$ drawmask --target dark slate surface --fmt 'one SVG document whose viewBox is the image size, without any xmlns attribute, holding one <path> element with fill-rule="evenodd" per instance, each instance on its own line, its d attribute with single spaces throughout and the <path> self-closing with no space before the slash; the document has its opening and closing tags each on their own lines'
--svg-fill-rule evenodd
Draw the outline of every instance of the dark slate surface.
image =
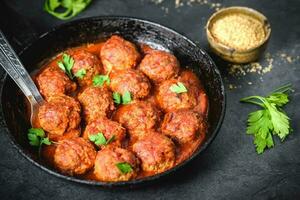
<svg viewBox="0 0 300 200">
<path fill-rule="evenodd" d="M 118 15 L 133 16 L 148 19 L 170 27 L 187 36 L 198 43 L 202 48 L 207 49 L 207 44 L 204 27 L 208 18 L 214 11 L 212 3 L 221 3 L 223 7 L 240 5 L 252 7 L 264 13 L 268 18 L 272 26 L 272 36 L 267 50 L 274 59 L 272 72 L 263 75 L 251 74 L 241 77 L 234 77 L 228 74 L 225 63 L 215 59 L 223 74 L 227 88 L 232 84 L 238 88 L 231 90 L 227 89 L 227 109 L 225 119 L 218 136 L 208 149 L 185 167 L 176 173 L 154 184 L 135 189 L 121 189 L 123 190 L 97 188 L 73 183 L 56 178 L 35 167 L 22 157 L 11 145 L 2 122 L 0 129 L 0 199 L 127 199 L 259 199 L 300 199 L 300 127 L 299 123 L 300 118 L 298 106 L 300 78 L 300 1 L 296 0 L 283 1 L 265 0 L 240 1 L 236 0 L 212 1 L 208 0 L 209 5 L 196 3 L 190 6 L 185 3 L 183 7 L 175 8 L 175 0 L 165 1 L 158 5 L 154 3 L 160 1 L 138 0 L 94 0 L 90 7 L 76 18 L 103 15 Z M 296 90 L 292 97 L 292 102 L 285 108 L 291 118 L 294 131 L 283 144 L 276 140 L 276 147 L 259 156 L 255 152 L 251 137 L 245 134 L 246 120 L 247 114 L 256 108 L 252 106 L 239 104 L 239 98 L 254 94 L 263 94 L 286 82 L 292 82 Z M 45 32 L 54 26 L 65 22 L 56 19 L 45 13 L 42 8 L 42 1 L 32 0 L 7 0 L 0 3 L 0 25 L 17 50 L 31 41 L 35 33 Z M 290 55 L 295 59 L 290 63 L 281 57 L 283 53 Z M 267 61 L 262 58 L 261 63 L 266 66 Z"/>
</svg>

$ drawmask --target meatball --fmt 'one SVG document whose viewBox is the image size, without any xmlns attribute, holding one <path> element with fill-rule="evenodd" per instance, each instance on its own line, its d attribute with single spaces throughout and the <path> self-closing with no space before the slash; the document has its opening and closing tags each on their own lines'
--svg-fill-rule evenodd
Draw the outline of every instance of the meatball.
<svg viewBox="0 0 300 200">
<path fill-rule="evenodd" d="M 61 136 L 65 133 L 69 132 L 73 129 L 77 129 L 80 123 L 80 104 L 76 100 L 71 97 L 64 95 L 59 95 L 55 96 L 51 96 L 48 100 L 49 101 L 45 103 L 39 108 L 38 115 L 38 120 L 41 127 L 51 135 Z"/>
<path fill-rule="evenodd" d="M 86 173 L 89 170 L 93 167 L 96 156 L 96 152 L 92 144 L 85 140 L 85 139 L 78 137 L 74 137 L 72 138 L 63 140 L 59 142 L 56 149 L 55 148 L 54 159 L 54 164 L 57 169 L 63 173 L 71 175 L 78 175 Z"/>
<path fill-rule="evenodd" d="M 67 75 L 60 69 L 57 67 L 46 67 L 41 73 L 37 75 L 36 80 L 37 85 L 41 94 L 42 94 L 45 99 L 47 99 L 51 96 L 61 94 L 69 94 L 73 92 L 77 89 L 77 87 L 76 83 L 71 81 Z"/>
<path fill-rule="evenodd" d="M 133 150 L 141 160 L 142 165 L 142 169 L 147 172 L 152 172 L 159 173 L 167 170 L 174 166 L 175 160 L 175 146 L 174 144 L 169 138 L 162 134 L 155 132 L 150 132 L 141 139 L 136 142 L 133 146 Z"/>
<path fill-rule="evenodd" d="M 82 86 L 84 86 L 91 85 L 94 76 L 100 74 L 102 70 L 102 68 L 100 60 L 95 55 L 84 50 L 75 50 L 70 52 L 70 54 L 74 60 L 74 64 L 72 68 L 72 73 L 77 79 L 78 83 Z M 84 72 L 82 73 L 81 73 L 81 77 L 79 72 Z"/>
<path fill-rule="evenodd" d="M 188 72 L 188 74 L 182 73 L 184 75 L 182 75 L 177 78 L 170 79 L 161 83 L 158 87 L 156 93 L 156 97 L 157 101 L 160 106 L 164 111 L 169 112 L 178 110 L 183 109 L 193 109 L 197 108 L 200 103 L 201 105 L 201 102 L 199 102 L 201 93 L 204 91 L 199 84 L 200 82 L 192 72 Z M 171 86 L 178 85 L 179 83 L 183 84 L 187 90 L 187 92 L 177 93 L 170 90 Z"/>
<path fill-rule="evenodd" d="M 161 51 L 155 50 L 157 51 L 153 51 L 145 56 L 141 62 L 138 68 L 152 80 L 156 83 L 159 83 L 166 80 L 174 77 L 178 75 L 179 69 L 180 68 L 179 63 L 176 57 L 173 55 L 169 53 L 162 51 Z"/>
<path fill-rule="evenodd" d="M 141 136 L 147 131 L 151 129 L 155 129 L 160 121 L 160 117 L 161 113 L 160 112 L 155 105 L 149 102 L 145 101 L 138 101 L 131 104 L 121 106 L 116 112 L 114 115 L 114 119 L 124 126 L 129 132 L 130 136 L 134 138 L 137 138 Z"/>
<path fill-rule="evenodd" d="M 94 173 L 98 180 L 103 181 L 113 182 L 122 181 L 126 181 L 135 178 L 139 169 L 139 161 L 138 159 L 131 151 L 124 149 L 116 147 L 117 148 L 107 148 L 103 149 L 97 153 L 96 161 L 95 162 Z M 118 166 L 123 164 L 128 165 L 130 165 L 131 169 L 132 170 L 126 171 L 121 171 L 121 170 Z"/>
<path fill-rule="evenodd" d="M 135 98 L 143 98 L 147 96 L 149 94 L 151 86 L 149 81 L 147 77 L 141 72 L 137 70 L 131 69 L 127 69 L 129 70 L 124 70 L 116 72 L 111 74 L 111 81 L 110 86 L 113 91 L 118 93 L 123 94 L 127 91 L 131 93 L 131 95 Z"/>
<path fill-rule="evenodd" d="M 106 146 L 116 146 L 121 147 L 124 140 L 126 136 L 126 130 L 118 123 L 114 121 L 105 118 L 101 118 L 94 121 L 93 121 L 87 125 L 85 130 L 83 136 L 85 139 L 89 139 L 89 136 L 93 135 L 97 135 L 98 133 L 102 133 L 108 142 L 111 138 L 115 138 Z M 106 145 L 101 145 L 102 148 Z"/>
<path fill-rule="evenodd" d="M 88 86 L 90 87 L 86 87 L 78 96 L 78 99 L 82 105 L 84 118 L 86 122 L 89 122 L 99 118 L 100 117 L 110 116 L 110 115 L 114 109 L 115 109 L 111 91 L 106 87 L 102 87 Z"/>
<path fill-rule="evenodd" d="M 111 70 L 122 70 L 126 69 L 135 68 L 140 59 L 140 55 L 135 45 L 132 43 L 123 39 L 124 38 L 114 35 L 116 36 L 113 36 L 105 42 L 101 49 L 100 53 L 100 57 L 102 61 L 103 65 L 105 71 L 108 72 Z"/>
<path fill-rule="evenodd" d="M 206 132 L 206 122 L 202 116 L 200 114 L 193 111 L 188 111 L 180 110 L 182 111 L 178 111 L 167 113 L 164 118 L 161 128 L 162 133 L 171 137 L 181 144 L 191 142 L 197 139 L 200 134 L 205 134 Z"/>
<path fill-rule="evenodd" d="M 183 71 L 180 76 L 182 80 L 192 87 L 198 88 L 197 89 L 198 91 L 197 104 L 194 108 L 195 111 L 201 114 L 206 117 L 208 113 L 208 96 L 207 96 L 203 86 L 199 79 L 197 78 L 196 74 L 188 70 L 184 71 Z"/>
</svg>

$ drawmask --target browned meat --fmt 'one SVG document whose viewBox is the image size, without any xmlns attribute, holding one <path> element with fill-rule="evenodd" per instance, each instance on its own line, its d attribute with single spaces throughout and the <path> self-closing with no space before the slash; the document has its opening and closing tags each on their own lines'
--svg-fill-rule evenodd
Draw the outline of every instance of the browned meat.
<svg viewBox="0 0 300 200">
<path fill-rule="evenodd" d="M 150 83 L 147 77 L 141 72 L 137 70 L 129 69 L 127 70 L 118 71 L 116 72 L 111 74 L 111 82 L 110 86 L 113 91 L 118 93 L 123 94 L 127 91 L 131 93 L 131 95 L 135 98 L 143 98 L 147 96 L 149 94 L 151 87 Z"/>
<path fill-rule="evenodd" d="M 203 117 L 199 114 L 193 111 L 187 111 L 181 110 L 183 111 L 176 111 L 168 113 L 165 115 L 161 128 L 162 133 L 169 136 L 173 138 L 180 143 L 185 143 L 192 142 L 196 140 L 200 134 L 205 134 L 206 132 L 206 126 L 207 128 L 206 122 Z"/>
<path fill-rule="evenodd" d="M 100 87 L 90 86 L 86 88 L 78 95 L 78 100 L 79 100 L 82 106 L 83 110 L 84 118 L 86 122 L 89 122 L 99 118 L 99 117 L 103 117 L 110 116 L 110 115 L 114 109 L 115 109 L 111 91 L 106 87 Z"/>
<path fill-rule="evenodd" d="M 40 92 L 43 96 L 43 97 L 47 99 L 51 96 L 61 94 L 69 94 L 73 92 L 77 89 L 77 87 L 76 83 L 71 81 L 67 75 L 60 69 L 57 67 L 47 67 L 41 73 L 40 72 L 36 78 L 36 82 Z"/>
<path fill-rule="evenodd" d="M 195 75 L 191 72 L 186 71 L 182 73 L 178 78 L 174 79 L 170 79 L 161 83 L 158 87 L 156 93 L 156 99 L 161 108 L 165 111 L 168 112 L 184 109 L 194 109 L 202 114 L 202 110 L 207 110 L 207 102 L 205 100 L 205 96 L 200 95 L 205 94 L 200 82 Z M 188 92 L 178 93 L 171 91 L 170 87 L 173 85 L 178 83 L 182 83 Z"/>
<path fill-rule="evenodd" d="M 126 181 L 135 178 L 139 169 L 139 161 L 137 157 L 130 151 L 125 149 L 119 148 L 105 148 L 98 152 L 95 163 L 94 173 L 99 181 L 105 181 L 114 182 L 119 181 Z M 125 163 L 130 165 L 132 170 L 133 171 L 129 171 L 126 173 L 123 172 L 116 166 L 121 163 Z"/>
<path fill-rule="evenodd" d="M 173 55 L 169 53 L 162 51 L 160 51 L 156 50 L 151 52 L 144 57 L 139 66 L 139 69 L 145 74 L 152 80 L 156 83 L 159 83 L 174 77 L 178 75 L 179 69 L 180 68 L 179 63 L 176 57 Z"/>
<path fill-rule="evenodd" d="M 174 166 L 175 160 L 175 147 L 173 143 L 169 138 L 162 134 L 155 132 L 149 132 L 141 139 L 136 142 L 133 146 L 133 150 L 141 160 L 142 165 L 142 169 L 147 172 L 151 172 L 158 173 L 162 172 Z"/>
<path fill-rule="evenodd" d="M 110 138 L 114 137 L 114 140 L 106 146 L 116 146 L 121 147 L 124 140 L 126 136 L 126 130 L 118 123 L 114 121 L 104 118 L 100 118 L 91 122 L 87 125 L 85 130 L 83 136 L 85 139 L 89 139 L 89 136 L 93 135 L 97 135 L 98 133 L 102 133 L 106 139 L 108 141 Z M 101 145 L 101 147 L 105 147 L 105 145 Z"/>
<path fill-rule="evenodd" d="M 58 143 L 57 147 L 54 154 L 54 163 L 56 168 L 60 171 L 66 174 L 73 175 L 77 175 L 86 173 L 89 170 L 93 167 L 96 155 L 96 152 L 92 144 L 85 140 L 85 139 L 78 137 L 73 137 L 73 138 L 62 140 Z"/>
<path fill-rule="evenodd" d="M 61 136 L 70 131 L 74 129 L 77 129 L 80 123 L 80 105 L 76 100 L 71 97 L 64 95 L 58 95 L 56 96 L 51 96 L 46 103 L 41 106 L 38 113 L 38 117 L 39 123 L 42 128 L 49 133 L 50 136 Z"/>
<path fill-rule="evenodd" d="M 121 106 L 116 112 L 114 116 L 114 119 L 124 126 L 129 132 L 131 138 L 132 137 L 138 137 L 142 136 L 145 132 L 151 129 L 155 129 L 157 127 L 160 120 L 160 113 L 156 106 L 149 102 L 143 101 L 139 101 L 131 104 Z"/>
<path fill-rule="evenodd" d="M 113 36 L 105 42 L 101 49 L 100 54 L 101 59 L 105 70 L 107 72 L 111 70 L 122 70 L 126 69 L 135 68 L 140 59 L 140 55 L 135 45 L 132 43 L 123 39 L 124 38 L 114 35 L 116 36 Z"/>
<path fill-rule="evenodd" d="M 94 76 L 100 74 L 102 71 L 102 66 L 100 60 L 95 55 L 84 50 L 75 50 L 69 52 L 72 57 L 74 60 L 74 64 L 72 68 L 72 73 L 77 79 L 78 83 L 82 86 L 87 86 L 92 84 L 93 83 L 92 81 Z M 79 77 L 75 74 L 80 70 L 84 70 L 84 72 L 83 77 Z"/>
</svg>

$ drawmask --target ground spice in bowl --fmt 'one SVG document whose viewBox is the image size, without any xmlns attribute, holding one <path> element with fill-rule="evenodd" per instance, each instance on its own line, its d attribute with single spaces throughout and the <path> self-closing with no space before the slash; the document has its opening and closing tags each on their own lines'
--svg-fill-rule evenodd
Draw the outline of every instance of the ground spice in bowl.
<svg viewBox="0 0 300 200">
<path fill-rule="evenodd" d="M 215 21 L 212 25 L 211 32 L 213 36 L 221 43 L 229 47 L 233 48 L 237 50 L 245 50 L 256 47 L 262 43 L 266 36 L 266 34 L 262 23 L 258 20 L 246 14 L 242 13 L 234 13 L 225 16 Z"/>
<path fill-rule="evenodd" d="M 208 21 L 206 28 L 207 36 L 209 43 L 211 47 L 214 52 L 225 60 L 236 63 L 248 63 L 257 60 L 265 49 L 270 35 L 271 30 L 270 26 L 266 17 L 257 11 L 250 8 L 244 7 L 230 7 L 228 8 L 222 9 L 213 14 Z"/>
</svg>

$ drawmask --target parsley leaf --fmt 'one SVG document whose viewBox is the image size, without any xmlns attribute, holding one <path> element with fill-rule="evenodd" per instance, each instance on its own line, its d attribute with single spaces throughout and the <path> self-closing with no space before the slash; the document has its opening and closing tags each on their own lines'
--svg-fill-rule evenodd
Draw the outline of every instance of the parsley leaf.
<svg viewBox="0 0 300 200">
<path fill-rule="evenodd" d="M 119 93 L 115 92 L 113 92 L 113 99 L 116 104 L 121 104 L 121 95 Z"/>
<path fill-rule="evenodd" d="M 114 135 L 109 139 L 107 141 L 103 133 L 99 132 L 99 133 L 92 135 L 89 136 L 89 140 L 93 142 L 97 145 L 99 146 L 100 145 L 106 145 L 114 141 L 115 139 L 115 135 Z"/>
<path fill-rule="evenodd" d="M 75 77 L 77 77 L 81 79 L 83 79 L 86 74 L 86 69 L 82 69 L 84 68 L 80 69 L 75 73 Z"/>
<path fill-rule="evenodd" d="M 71 18 L 75 16 L 84 10 L 91 2 L 91 0 L 46 0 L 44 6 L 44 10 L 50 14 L 62 20 L 66 20 Z M 63 9 L 63 11 L 58 11 L 59 9 Z"/>
<path fill-rule="evenodd" d="M 260 110 L 250 113 L 248 117 L 248 121 L 247 134 L 250 134 L 254 136 L 254 145 L 255 143 L 257 153 L 259 154 L 263 153 L 266 148 L 272 148 L 274 145 L 273 139 L 273 135 L 278 135 L 282 142 L 288 136 L 291 131 L 290 124 L 290 118 L 282 111 L 281 107 L 289 102 L 287 91 L 293 91 L 290 84 L 288 84 L 279 88 L 269 95 L 265 97 L 259 96 L 251 96 L 244 98 L 240 100 L 241 102 L 250 103 L 257 105 L 263 108 L 263 110 Z"/>
<path fill-rule="evenodd" d="M 170 86 L 170 90 L 175 93 L 179 93 L 177 94 L 182 93 L 183 93 L 187 92 L 187 88 L 185 87 L 183 83 L 179 82 L 177 84 L 173 84 Z"/>
<path fill-rule="evenodd" d="M 27 135 L 29 142 L 30 145 L 33 146 L 39 147 L 39 156 L 40 154 L 41 148 L 43 144 L 47 145 L 51 145 L 52 143 L 49 139 L 48 137 L 45 137 L 46 135 L 43 129 L 39 128 L 30 128 L 29 130 L 28 128 L 28 133 Z"/>
<path fill-rule="evenodd" d="M 65 53 L 63 53 L 62 58 L 62 60 L 57 63 L 60 69 L 61 69 L 71 78 L 69 79 L 73 79 L 73 76 L 71 70 L 74 64 L 74 59 L 69 55 Z"/>
<path fill-rule="evenodd" d="M 95 75 L 93 78 L 93 85 L 96 86 L 103 86 L 105 82 L 109 87 L 110 81 L 110 79 L 108 74 L 106 75 Z"/>
<path fill-rule="evenodd" d="M 122 100 L 123 104 L 127 104 L 131 102 L 132 100 L 131 95 L 129 91 L 125 91 L 123 95 L 122 96 Z"/>
<path fill-rule="evenodd" d="M 89 136 L 89 140 L 93 142 L 97 145 L 105 145 L 106 143 L 106 139 L 104 135 L 102 134 L 104 133 L 99 132 L 99 133 L 92 135 Z"/>
<path fill-rule="evenodd" d="M 115 92 L 113 94 L 113 98 L 115 103 L 118 104 L 127 104 L 131 102 L 132 101 L 131 94 L 129 91 L 125 91 L 123 95 L 119 94 L 121 93 Z"/>
<path fill-rule="evenodd" d="M 117 163 L 116 165 L 122 174 L 126 174 L 131 172 L 133 171 L 132 167 L 129 163 L 125 162 L 119 162 L 121 163 Z"/>
</svg>

